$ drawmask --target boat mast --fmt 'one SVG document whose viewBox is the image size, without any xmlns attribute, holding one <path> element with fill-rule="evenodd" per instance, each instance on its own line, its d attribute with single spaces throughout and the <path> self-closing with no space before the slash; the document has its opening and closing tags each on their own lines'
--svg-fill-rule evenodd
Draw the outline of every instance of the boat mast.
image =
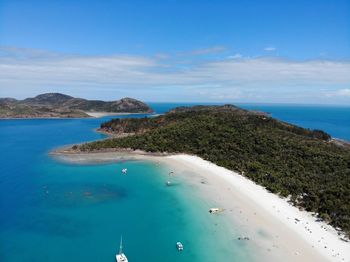
<svg viewBox="0 0 350 262">
<path fill-rule="evenodd" d="M 121 235 L 120 247 L 119 254 L 122 254 L 122 237 Z"/>
</svg>

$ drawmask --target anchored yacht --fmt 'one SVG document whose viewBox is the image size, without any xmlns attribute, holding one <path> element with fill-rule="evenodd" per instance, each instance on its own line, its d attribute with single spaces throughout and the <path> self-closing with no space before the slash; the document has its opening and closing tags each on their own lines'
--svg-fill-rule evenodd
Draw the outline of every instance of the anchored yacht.
<svg viewBox="0 0 350 262">
<path fill-rule="evenodd" d="M 176 246 L 178 250 L 179 251 L 183 251 L 183 244 L 180 242 L 178 242 L 177 241 Z"/>
<path fill-rule="evenodd" d="M 116 261 L 119 262 L 128 262 L 128 260 L 125 254 L 123 253 L 122 248 L 122 238 L 121 236 L 120 247 L 119 252 L 116 256 Z"/>
</svg>

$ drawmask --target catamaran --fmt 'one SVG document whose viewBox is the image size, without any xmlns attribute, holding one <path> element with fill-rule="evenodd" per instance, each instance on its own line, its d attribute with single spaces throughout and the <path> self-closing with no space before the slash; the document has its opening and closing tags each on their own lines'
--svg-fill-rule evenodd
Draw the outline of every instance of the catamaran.
<svg viewBox="0 0 350 262">
<path fill-rule="evenodd" d="M 116 256 L 116 261 L 119 262 L 128 262 L 128 260 L 125 254 L 123 253 L 122 248 L 122 237 L 121 235 L 120 247 L 119 252 Z"/>
</svg>

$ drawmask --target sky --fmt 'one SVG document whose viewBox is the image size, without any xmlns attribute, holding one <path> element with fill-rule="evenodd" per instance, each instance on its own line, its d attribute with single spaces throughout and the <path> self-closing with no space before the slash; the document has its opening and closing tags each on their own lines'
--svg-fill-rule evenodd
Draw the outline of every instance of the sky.
<svg viewBox="0 0 350 262">
<path fill-rule="evenodd" d="M 350 0 L 247 0 L 243 1 L 207 0 L 128 0 L 102 0 L 98 1 L 80 0 L 41 1 L 37 0 L 0 0 L 0 97 L 24 98 L 47 92 L 59 92 L 91 99 L 115 100 L 126 96 L 154 102 L 224 102 L 327 104 L 350 105 Z"/>
</svg>

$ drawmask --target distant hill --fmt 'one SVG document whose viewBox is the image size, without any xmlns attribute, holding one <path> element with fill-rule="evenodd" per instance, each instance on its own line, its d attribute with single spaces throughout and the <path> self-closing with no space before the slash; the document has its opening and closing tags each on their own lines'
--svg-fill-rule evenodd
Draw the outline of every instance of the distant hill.
<svg viewBox="0 0 350 262">
<path fill-rule="evenodd" d="M 63 118 L 86 117 L 90 117 L 88 113 L 91 112 L 126 113 L 149 113 L 153 111 L 147 104 L 132 98 L 124 98 L 119 100 L 113 101 L 90 100 L 79 98 L 75 98 L 71 96 L 59 93 L 47 93 L 45 94 L 41 94 L 33 98 L 27 98 L 23 100 L 18 100 L 11 98 L 0 98 L 0 118 Z"/>
<path fill-rule="evenodd" d="M 119 138 L 113 138 L 75 146 L 71 149 L 79 152 L 84 151 L 117 150 L 122 148 L 139 149 L 150 152 L 184 153 L 197 155 L 218 165 L 238 172 L 265 187 L 272 192 L 289 198 L 292 203 L 311 212 L 315 212 L 318 216 L 336 227 L 341 227 L 350 237 L 350 151 L 348 147 L 336 144 L 327 133 L 319 130 L 311 130 L 303 128 L 277 120 L 260 112 L 247 111 L 231 105 L 224 106 L 202 106 L 178 108 L 164 115 L 152 118 L 132 119 L 114 119 L 101 125 L 101 130 L 118 135 L 124 135 Z"/>
</svg>

